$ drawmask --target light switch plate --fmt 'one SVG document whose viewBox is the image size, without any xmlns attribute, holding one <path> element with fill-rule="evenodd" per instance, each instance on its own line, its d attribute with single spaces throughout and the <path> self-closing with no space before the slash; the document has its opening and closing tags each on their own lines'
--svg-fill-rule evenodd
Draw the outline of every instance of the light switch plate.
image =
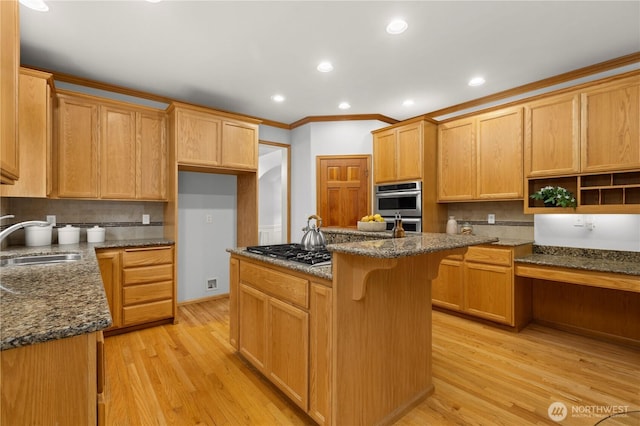
<svg viewBox="0 0 640 426">
<path fill-rule="evenodd" d="M 54 215 L 47 215 L 46 217 L 46 221 L 51 224 L 51 225 L 56 226 L 56 216 Z"/>
<path fill-rule="evenodd" d="M 150 224 L 150 215 L 148 214 L 143 214 L 142 217 L 142 224 Z"/>
<path fill-rule="evenodd" d="M 495 214 L 488 214 L 487 216 L 487 220 L 488 224 L 495 224 Z"/>
</svg>

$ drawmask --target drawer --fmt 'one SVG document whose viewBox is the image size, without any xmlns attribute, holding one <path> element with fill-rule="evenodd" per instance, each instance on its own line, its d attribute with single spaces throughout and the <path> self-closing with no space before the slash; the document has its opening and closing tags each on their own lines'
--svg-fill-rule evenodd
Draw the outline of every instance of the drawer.
<svg viewBox="0 0 640 426">
<path fill-rule="evenodd" d="M 123 325 L 127 326 L 135 324 L 144 323 L 173 317 L 173 300 L 164 300 L 162 301 L 152 302 L 133 306 L 123 307 Z"/>
<path fill-rule="evenodd" d="M 160 265 L 126 269 L 123 270 L 123 283 L 125 286 L 130 285 L 164 281 L 173 281 L 173 264 L 168 264 L 166 265 Z"/>
<path fill-rule="evenodd" d="M 510 266 L 512 265 L 512 253 L 511 249 L 496 248 L 480 246 L 470 246 L 465 256 L 465 261 L 471 261 L 475 262 L 499 265 Z"/>
<path fill-rule="evenodd" d="M 282 273 L 247 262 L 240 262 L 240 282 L 244 283 L 273 296 L 281 300 L 289 302 L 304 308 L 308 308 L 308 290 L 309 282 L 307 280 Z"/>
<path fill-rule="evenodd" d="M 173 247 L 158 247 L 156 248 L 137 248 L 125 249 L 123 252 L 123 268 L 133 267 L 164 264 L 169 264 L 173 263 Z"/>
<path fill-rule="evenodd" d="M 169 299 L 173 298 L 173 281 L 165 281 L 156 283 L 128 286 L 123 288 L 123 305 L 126 306 L 148 302 L 158 300 Z"/>
</svg>

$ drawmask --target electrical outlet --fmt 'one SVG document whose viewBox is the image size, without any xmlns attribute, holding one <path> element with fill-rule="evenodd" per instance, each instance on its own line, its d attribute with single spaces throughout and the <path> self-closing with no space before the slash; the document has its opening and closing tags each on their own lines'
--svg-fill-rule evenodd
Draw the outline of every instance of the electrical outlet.
<svg viewBox="0 0 640 426">
<path fill-rule="evenodd" d="M 583 215 L 576 215 L 575 217 L 573 226 L 576 227 L 583 227 L 584 225 L 584 219 Z"/>
<path fill-rule="evenodd" d="M 51 225 L 56 226 L 56 216 L 54 215 L 47 215 L 46 217 L 46 221 L 51 224 Z"/>
<path fill-rule="evenodd" d="M 206 291 L 211 291 L 216 290 L 218 289 L 217 278 L 211 278 L 206 281 L 206 288 L 205 286 Z"/>
<path fill-rule="evenodd" d="M 143 214 L 142 217 L 142 224 L 148 225 L 149 223 L 150 225 L 150 215 L 148 214 Z"/>
<path fill-rule="evenodd" d="M 495 224 L 495 214 L 488 214 L 487 216 L 487 220 L 488 224 Z"/>
<path fill-rule="evenodd" d="M 209 224 L 213 223 L 213 215 L 209 214 L 208 213 L 205 217 L 205 222 Z"/>
</svg>

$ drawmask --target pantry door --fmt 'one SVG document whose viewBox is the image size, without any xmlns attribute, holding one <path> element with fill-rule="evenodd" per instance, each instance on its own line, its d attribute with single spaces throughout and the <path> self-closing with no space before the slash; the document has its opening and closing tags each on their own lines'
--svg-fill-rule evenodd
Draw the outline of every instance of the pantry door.
<svg viewBox="0 0 640 426">
<path fill-rule="evenodd" d="M 324 227 L 329 226 L 351 228 L 355 228 L 359 219 L 365 215 L 370 214 L 371 207 L 370 196 L 371 191 L 370 174 L 371 155 L 351 155 L 349 156 L 318 156 L 316 160 L 317 184 L 316 190 L 318 215 L 322 218 Z"/>
</svg>

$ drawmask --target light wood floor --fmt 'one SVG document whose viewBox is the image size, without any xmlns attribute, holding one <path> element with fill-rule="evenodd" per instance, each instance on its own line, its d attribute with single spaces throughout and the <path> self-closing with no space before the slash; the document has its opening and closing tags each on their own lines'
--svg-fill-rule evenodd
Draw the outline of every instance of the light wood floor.
<svg viewBox="0 0 640 426">
<path fill-rule="evenodd" d="M 614 406 L 627 406 L 626 410 L 640 410 L 640 351 L 550 329 L 533 324 L 516 334 L 435 311 L 433 317 L 433 354 L 434 394 L 399 420 L 398 425 L 593 425 L 606 416 L 602 412 L 590 415 L 587 410 L 607 410 Z M 179 324 L 162 326 L 107 338 L 105 343 L 107 421 L 109 425 L 299 425 L 314 423 L 237 356 L 228 342 L 228 299 L 222 299 L 179 307 Z M 569 416 L 560 423 L 551 422 L 547 413 L 549 405 L 556 401 L 565 403 Z M 638 412 L 626 416 L 602 421 L 602 426 L 622 424 L 639 425 Z"/>
</svg>

